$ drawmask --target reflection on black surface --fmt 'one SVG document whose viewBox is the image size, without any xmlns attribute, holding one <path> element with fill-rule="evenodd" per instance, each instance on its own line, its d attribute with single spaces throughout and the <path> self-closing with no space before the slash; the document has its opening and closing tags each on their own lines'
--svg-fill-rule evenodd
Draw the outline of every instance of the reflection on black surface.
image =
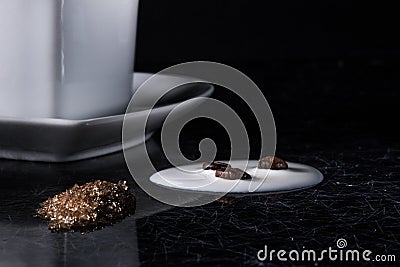
<svg viewBox="0 0 400 267">
<path fill-rule="evenodd" d="M 150 198 L 139 189 L 130 178 L 121 153 L 86 161 L 64 164 L 52 164 L 8 161 L 1 161 L 0 216 L 0 264 L 22 265 L 27 262 L 42 266 L 81 264 L 95 264 L 100 266 L 141 264 L 146 265 L 156 265 L 165 263 L 188 264 L 199 263 L 206 266 L 220 264 L 257 263 L 256 254 L 266 243 L 270 248 L 299 249 L 303 247 L 317 250 L 333 246 L 338 238 L 346 238 L 350 248 L 370 249 L 376 253 L 396 254 L 400 252 L 398 219 L 400 207 L 398 206 L 400 185 L 398 178 L 399 148 L 392 146 L 390 151 L 370 139 L 359 139 L 355 147 L 350 135 L 343 138 L 340 144 L 333 144 L 316 138 L 314 144 L 302 142 L 293 143 L 286 141 L 302 137 L 281 138 L 280 145 L 286 148 L 279 154 L 288 160 L 312 165 L 320 169 L 326 177 L 324 184 L 302 191 L 276 195 L 229 196 L 204 206 L 195 208 L 175 208 L 164 205 Z M 32 217 L 35 207 L 43 200 L 66 189 L 75 183 L 83 183 L 100 177 L 111 181 L 125 179 L 134 187 L 138 197 L 137 214 L 111 227 L 84 235 L 78 233 L 68 234 L 54 234 L 47 230 L 46 223 Z M 169 166 L 160 152 L 157 139 L 153 139 L 148 143 L 153 161 L 161 169 Z M 193 139 L 189 136 L 183 136 L 183 145 L 192 146 Z"/>
<path fill-rule="evenodd" d="M 158 202 L 144 194 L 135 184 L 127 171 L 122 153 L 111 155 L 73 163 L 51 164 L 0 160 L 1 169 L 0 174 L 0 265 L 24 266 L 28 263 L 34 266 L 75 265 L 88 265 L 87 264 L 104 266 L 127 265 L 139 265 L 137 242 L 136 220 L 164 210 L 170 209 L 171 207 Z M 102 179 L 113 182 L 121 180 L 127 180 L 129 186 L 134 188 L 137 198 L 137 209 L 135 215 L 128 218 L 123 221 L 105 229 L 82 235 L 78 233 L 51 233 L 47 228 L 46 222 L 33 217 L 35 210 L 42 201 L 69 188 L 75 183 L 82 184 L 96 179 Z M 159 153 L 159 148 L 154 140 L 150 140 L 148 144 L 152 152 Z"/>
</svg>

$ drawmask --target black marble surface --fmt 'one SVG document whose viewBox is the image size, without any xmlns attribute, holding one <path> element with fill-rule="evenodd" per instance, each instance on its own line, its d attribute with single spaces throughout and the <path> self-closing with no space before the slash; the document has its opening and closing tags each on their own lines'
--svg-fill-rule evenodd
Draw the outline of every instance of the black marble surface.
<svg viewBox="0 0 400 267">
<path fill-rule="evenodd" d="M 400 262 L 400 146 L 395 125 L 385 123 L 382 117 L 395 119 L 396 86 L 400 80 L 393 69 L 393 63 L 381 59 L 369 61 L 298 62 L 284 66 L 255 66 L 243 70 L 260 85 L 270 103 L 276 119 L 278 138 L 277 155 L 290 161 L 308 164 L 318 168 L 326 177 L 319 186 L 302 191 L 284 194 L 227 197 L 204 206 L 193 208 L 180 208 L 164 205 L 147 196 L 134 183 L 126 167 L 121 153 L 79 162 L 64 164 L 51 164 L 0 160 L 0 266 L 152 266 L 163 265 L 212 266 L 239 265 L 258 266 L 264 264 L 257 260 L 257 252 L 265 246 L 275 249 L 314 249 L 318 251 L 336 246 L 338 238 L 346 238 L 349 249 L 369 249 L 375 254 L 394 254 Z M 112 227 L 83 235 L 79 233 L 51 234 L 44 221 L 32 217 L 40 202 L 55 194 L 59 193 L 76 183 L 83 183 L 96 179 L 105 179 L 110 181 L 127 180 L 137 193 L 137 213 Z M 214 138 L 220 145 L 218 155 L 221 160 L 229 155 L 224 135 L 203 121 L 192 122 L 182 133 L 181 142 L 183 152 L 194 159 L 197 155 L 198 140 L 206 136 Z M 159 169 L 170 166 L 159 149 L 158 134 L 147 143 L 152 149 L 152 158 Z M 258 138 L 252 138 L 252 156 L 256 155 Z M 217 91 L 214 97 L 230 101 L 222 91 Z M 249 128 L 254 128 L 249 120 Z"/>
</svg>

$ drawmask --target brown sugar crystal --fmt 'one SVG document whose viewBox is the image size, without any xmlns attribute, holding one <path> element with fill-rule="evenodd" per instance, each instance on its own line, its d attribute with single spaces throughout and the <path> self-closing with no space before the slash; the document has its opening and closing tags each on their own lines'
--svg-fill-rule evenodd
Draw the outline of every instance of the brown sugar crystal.
<svg viewBox="0 0 400 267">
<path fill-rule="evenodd" d="M 103 228 L 104 227 L 115 223 L 134 213 L 136 208 L 136 200 L 134 194 L 128 190 L 128 187 L 125 182 L 112 183 L 104 181 L 97 180 L 80 186 L 76 184 L 70 189 L 43 202 L 37 211 L 36 216 L 49 221 L 49 229 L 56 232 L 71 231 L 78 231 L 85 232 Z"/>
</svg>

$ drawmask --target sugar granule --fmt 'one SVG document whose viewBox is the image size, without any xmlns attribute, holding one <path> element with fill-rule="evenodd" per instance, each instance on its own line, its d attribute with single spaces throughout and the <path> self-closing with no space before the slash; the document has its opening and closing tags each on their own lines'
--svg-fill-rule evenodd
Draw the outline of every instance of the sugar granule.
<svg viewBox="0 0 400 267">
<path fill-rule="evenodd" d="M 37 211 L 36 216 L 49 221 L 49 229 L 56 232 L 75 231 L 85 232 L 103 228 L 103 227 L 111 225 L 134 213 L 136 208 L 136 200 L 134 194 L 130 192 L 126 183 L 121 181 L 116 184 L 105 181 L 97 180 L 80 186 L 76 184 L 70 189 L 43 202 Z"/>
</svg>

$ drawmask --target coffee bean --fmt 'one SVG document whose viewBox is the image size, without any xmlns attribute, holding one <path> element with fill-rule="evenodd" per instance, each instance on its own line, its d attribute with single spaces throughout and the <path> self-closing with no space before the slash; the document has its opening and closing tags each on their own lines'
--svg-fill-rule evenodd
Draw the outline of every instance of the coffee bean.
<svg viewBox="0 0 400 267">
<path fill-rule="evenodd" d="M 242 170 L 241 169 L 228 167 L 224 170 L 216 170 L 215 176 L 221 178 L 231 180 L 239 180 L 237 179 L 247 180 L 252 178 L 250 175 Z"/>
<path fill-rule="evenodd" d="M 280 158 L 272 156 L 268 156 L 263 158 L 259 161 L 258 168 L 261 169 L 268 169 L 277 170 L 288 169 L 288 165 L 287 162 Z"/>
<path fill-rule="evenodd" d="M 215 162 L 207 163 L 207 162 L 203 164 L 203 169 L 206 170 L 220 170 L 224 171 L 226 168 L 230 168 L 231 166 L 231 165 L 221 162 Z"/>
</svg>

